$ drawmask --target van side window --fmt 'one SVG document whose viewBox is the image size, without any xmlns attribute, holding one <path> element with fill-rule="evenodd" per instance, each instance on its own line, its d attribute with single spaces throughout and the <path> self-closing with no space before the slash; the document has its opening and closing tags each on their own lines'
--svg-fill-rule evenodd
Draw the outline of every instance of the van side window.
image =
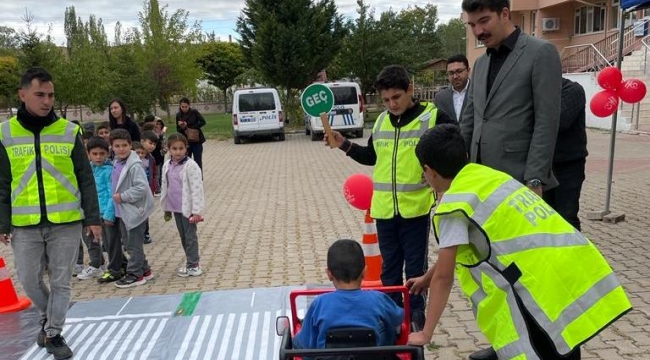
<svg viewBox="0 0 650 360">
<path fill-rule="evenodd" d="M 335 97 L 335 101 L 334 105 L 343 105 L 358 104 L 358 99 L 356 89 L 353 87 L 330 87 Z"/>
<path fill-rule="evenodd" d="M 275 110 L 275 102 L 274 98 L 273 93 L 254 93 L 252 94 L 241 94 L 239 97 L 239 111 L 242 112 L 265 111 L 271 110 Z"/>
</svg>

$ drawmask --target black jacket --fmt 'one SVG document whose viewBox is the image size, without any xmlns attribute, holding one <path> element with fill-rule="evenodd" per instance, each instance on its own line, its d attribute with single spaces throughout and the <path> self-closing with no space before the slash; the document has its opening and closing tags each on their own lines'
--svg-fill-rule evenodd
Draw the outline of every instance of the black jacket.
<svg viewBox="0 0 650 360">
<path fill-rule="evenodd" d="M 587 147 L 587 140 L 585 118 L 585 112 L 586 102 L 584 90 L 580 84 L 563 78 L 562 83 L 562 92 L 560 122 L 553 161 L 554 164 L 558 164 L 572 161 L 585 160 L 588 154 Z"/>
<path fill-rule="evenodd" d="M 370 136 L 366 147 L 354 143 L 344 144 L 341 148 L 346 149 L 351 146 L 350 150 L 347 152 L 347 156 L 349 156 L 360 164 L 371 166 L 375 166 L 377 157 L 373 144 L 372 136 Z M 414 106 L 406 110 L 400 117 L 389 113 L 389 117 L 392 125 L 396 128 L 400 128 L 405 126 L 417 118 L 426 108 L 426 106 L 416 101 Z M 438 109 L 437 108 L 436 125 L 446 123 L 456 124 L 457 122 L 442 110 Z M 345 143 L 349 143 L 347 139 Z"/>
<path fill-rule="evenodd" d="M 126 129 L 129 133 L 132 141 L 141 141 L 141 135 L 139 126 L 129 117 L 125 115 L 125 120 L 123 124 L 118 124 L 116 120 L 112 119 L 112 116 L 110 116 L 109 119 L 111 130 L 122 128 L 120 129 Z"/>
<path fill-rule="evenodd" d="M 98 198 L 92 169 L 80 135 L 76 139 L 71 155 L 81 197 L 81 205 L 84 212 L 83 226 L 96 225 L 101 225 Z M 11 186 L 12 178 L 10 161 L 4 146 L 0 144 L 0 190 L 0 234 L 10 232 L 11 226 Z M 52 110 L 48 116 L 43 118 L 35 117 L 28 113 L 23 105 L 18 111 L 17 118 L 22 126 L 35 134 L 35 138 L 43 128 L 53 123 L 57 118 Z M 39 191 L 39 198 L 41 206 L 41 221 L 37 226 L 45 226 L 52 225 L 47 218 L 42 180 L 38 183 Z M 40 164 L 37 164 L 37 175 L 40 170 Z"/>
<path fill-rule="evenodd" d="M 200 129 L 207 123 L 203 117 L 197 109 L 191 108 L 186 114 L 180 111 L 176 115 L 176 122 L 177 132 L 186 135 L 184 130 L 179 125 L 179 121 L 185 121 L 188 127 L 194 129 L 199 129 L 200 143 L 204 143 L 206 140 L 202 130 Z"/>
</svg>

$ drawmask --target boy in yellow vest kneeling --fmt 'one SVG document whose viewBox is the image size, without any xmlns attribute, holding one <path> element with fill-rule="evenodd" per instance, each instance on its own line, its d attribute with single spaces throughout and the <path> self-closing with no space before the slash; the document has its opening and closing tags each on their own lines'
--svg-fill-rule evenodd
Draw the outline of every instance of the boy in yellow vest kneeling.
<svg viewBox="0 0 650 360">
<path fill-rule="evenodd" d="M 631 309 L 631 304 L 610 266 L 592 243 L 558 214 L 531 190 L 505 173 L 477 164 L 470 164 L 464 142 L 456 125 L 443 124 L 427 131 L 421 138 L 416 148 L 416 156 L 423 167 L 426 180 L 436 192 L 444 193 L 435 211 L 433 219 L 434 233 L 440 249 L 437 263 L 424 276 L 408 280 L 407 284 L 415 294 L 431 288 L 424 331 L 409 334 L 409 344 L 423 345 L 429 342 L 448 300 L 455 271 L 463 293 L 470 299 L 478 327 L 490 342 L 500 360 L 509 359 L 580 359 L 580 346 Z"/>
</svg>

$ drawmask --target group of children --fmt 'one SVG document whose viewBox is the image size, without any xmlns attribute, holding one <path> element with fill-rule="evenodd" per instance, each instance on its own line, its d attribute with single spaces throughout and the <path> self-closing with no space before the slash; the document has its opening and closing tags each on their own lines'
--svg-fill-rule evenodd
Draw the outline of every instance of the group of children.
<svg viewBox="0 0 650 360">
<path fill-rule="evenodd" d="M 100 211 L 103 221 L 102 242 L 93 238 L 91 234 L 83 234 L 82 239 L 88 250 L 89 264 L 84 269 L 83 260 L 83 248 L 81 244 L 76 269 L 78 280 L 97 278 L 99 284 L 114 282 L 118 288 L 126 288 L 143 284 L 154 277 L 144 251 L 144 244 L 152 242 L 149 233 L 149 218 L 154 211 L 154 196 L 160 196 L 161 204 L 165 213 L 165 222 L 174 218 L 186 256 L 186 264 L 175 271 L 180 277 L 199 276 L 204 272 L 200 269 L 197 230 L 197 223 L 203 220 L 204 197 L 201 168 L 187 155 L 188 141 L 183 134 L 171 134 L 165 141 L 163 137 L 164 122 L 158 119 L 144 124 L 140 142 L 132 140 L 129 132 L 123 129 L 110 129 L 108 124 L 99 125 L 94 135 L 92 129 L 86 129 L 82 135 L 93 171 L 100 205 Z M 165 150 L 168 150 L 168 158 L 164 160 Z M 108 254 L 108 262 L 104 257 L 103 252 Z"/>
</svg>

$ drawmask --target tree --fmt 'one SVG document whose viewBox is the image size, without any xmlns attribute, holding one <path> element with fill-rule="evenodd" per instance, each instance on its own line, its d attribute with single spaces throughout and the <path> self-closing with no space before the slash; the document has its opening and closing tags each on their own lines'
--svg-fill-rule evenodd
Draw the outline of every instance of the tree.
<svg viewBox="0 0 650 360">
<path fill-rule="evenodd" d="M 355 21 L 349 21 L 346 26 L 348 30 L 348 34 L 343 43 L 343 49 L 339 57 L 342 69 L 349 77 L 357 79 L 364 95 L 371 92 L 375 78 L 381 70 L 383 66 L 387 65 L 384 60 L 384 52 L 386 47 L 384 39 L 380 33 L 378 25 L 374 18 L 374 9 L 365 4 L 363 0 L 357 0 L 358 7 L 357 12 L 359 16 Z"/>
<path fill-rule="evenodd" d="M 228 110 L 227 101 L 227 89 L 236 83 L 235 79 L 243 73 L 246 69 L 243 54 L 239 45 L 234 43 L 224 42 L 212 41 L 204 44 L 204 55 L 198 61 L 202 68 L 209 83 L 222 90 L 224 95 L 224 108 Z"/>
<path fill-rule="evenodd" d="M 341 18 L 337 13 L 337 9 L 333 0 L 321 0 L 313 2 L 309 0 L 246 0 L 246 6 L 237 20 L 237 31 L 240 35 L 243 54 L 261 74 L 267 83 L 277 86 L 282 86 L 286 91 L 284 99 L 288 109 L 292 106 L 291 90 L 304 88 L 315 79 L 318 72 L 326 68 L 339 51 L 341 41 L 345 33 Z"/>
<path fill-rule="evenodd" d="M 440 52 L 440 40 L 436 32 L 437 16 L 437 7 L 431 4 L 427 4 L 423 7 L 418 6 L 408 7 L 397 13 L 391 10 L 382 13 L 378 22 L 380 35 L 388 46 L 384 48 L 383 55 L 384 65 L 395 64 L 400 64 L 406 67 L 410 72 L 415 72 L 423 62 L 438 57 Z"/>
<path fill-rule="evenodd" d="M 132 39 L 138 60 L 149 72 L 149 76 L 155 85 L 154 89 L 156 98 L 161 107 L 167 109 L 169 115 L 169 102 L 172 96 L 194 92 L 196 88 L 196 82 L 201 77 L 202 72 L 196 61 L 199 55 L 194 44 L 201 39 L 201 29 L 199 23 L 194 23 L 191 27 L 188 23 L 189 12 L 180 8 L 171 14 L 166 10 L 167 6 L 160 7 L 158 0 L 148 0 L 139 14 L 139 19 L 141 30 L 134 29 Z"/>
<path fill-rule="evenodd" d="M 466 54 L 466 26 L 460 18 L 453 18 L 446 24 L 439 25 L 438 32 L 441 42 L 442 49 L 441 56 L 446 58 L 458 54 Z"/>
<path fill-rule="evenodd" d="M 20 77 L 20 72 L 18 66 L 18 59 L 10 56 L 0 57 L 0 98 L 2 98 L 8 106 L 10 110 L 10 115 L 13 115 L 11 108 L 16 99 L 17 89 L 19 87 Z"/>
<path fill-rule="evenodd" d="M 13 28 L 5 26 L 0 26 L 0 56 L 7 55 L 15 55 L 16 51 L 20 44 L 20 37 Z"/>
<path fill-rule="evenodd" d="M 101 19 L 97 20 L 94 15 L 90 15 L 88 22 L 84 23 L 81 18 L 76 18 L 75 7 L 67 7 L 65 13 L 64 27 L 66 36 L 66 55 L 59 63 L 57 67 L 57 93 L 56 100 L 61 113 L 66 116 L 68 107 L 72 105 L 85 105 L 94 110 L 102 109 L 106 105 L 101 102 L 108 76 L 108 43 Z M 83 122 L 83 112 L 81 111 L 81 119 Z"/>
</svg>

